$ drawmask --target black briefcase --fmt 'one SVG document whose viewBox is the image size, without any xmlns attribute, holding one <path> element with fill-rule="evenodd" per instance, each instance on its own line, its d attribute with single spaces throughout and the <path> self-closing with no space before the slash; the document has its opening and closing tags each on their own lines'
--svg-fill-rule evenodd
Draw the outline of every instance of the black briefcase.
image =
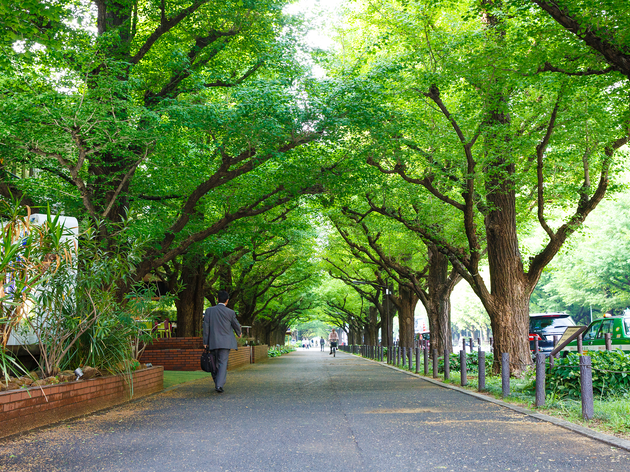
<svg viewBox="0 0 630 472">
<path fill-rule="evenodd" d="M 213 352 L 206 348 L 201 356 L 201 368 L 203 371 L 211 373 L 214 376 L 217 372 L 217 364 L 215 356 Z"/>
</svg>

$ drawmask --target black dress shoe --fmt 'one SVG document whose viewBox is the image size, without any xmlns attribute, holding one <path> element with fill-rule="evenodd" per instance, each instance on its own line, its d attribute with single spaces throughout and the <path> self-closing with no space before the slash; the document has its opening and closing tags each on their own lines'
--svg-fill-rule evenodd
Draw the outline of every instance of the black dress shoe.
<svg viewBox="0 0 630 472">
<path fill-rule="evenodd" d="M 219 387 L 214 389 L 219 393 L 223 393 L 224 391 L 222 387 Z"/>
</svg>

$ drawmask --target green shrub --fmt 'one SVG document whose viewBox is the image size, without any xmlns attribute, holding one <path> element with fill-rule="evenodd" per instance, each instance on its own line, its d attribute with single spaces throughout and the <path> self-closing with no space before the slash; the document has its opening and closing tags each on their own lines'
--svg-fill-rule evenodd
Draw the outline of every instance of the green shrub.
<svg viewBox="0 0 630 472">
<path fill-rule="evenodd" d="M 620 350 L 614 351 L 597 351 L 588 353 L 592 362 L 592 375 L 594 396 L 601 399 L 628 396 L 630 392 L 630 353 L 626 353 Z M 546 392 L 559 398 L 567 397 L 579 399 L 581 390 L 579 363 L 579 353 L 568 353 L 565 358 L 556 360 L 555 368 L 547 370 L 546 385 Z"/>
<path fill-rule="evenodd" d="M 478 373 L 479 360 L 477 351 L 473 351 L 472 353 L 466 353 L 466 364 L 468 373 Z M 452 353 L 449 357 L 449 367 L 450 371 L 460 371 L 460 363 L 459 354 Z M 485 355 L 485 367 L 487 373 L 491 372 L 493 359 L 492 353 L 486 352 Z M 438 372 L 444 373 L 444 359 L 443 357 L 438 360 Z"/>
<path fill-rule="evenodd" d="M 278 357 L 284 354 L 289 353 L 295 351 L 295 348 L 291 346 L 285 346 L 277 346 L 269 347 L 268 352 L 268 357 Z"/>
</svg>

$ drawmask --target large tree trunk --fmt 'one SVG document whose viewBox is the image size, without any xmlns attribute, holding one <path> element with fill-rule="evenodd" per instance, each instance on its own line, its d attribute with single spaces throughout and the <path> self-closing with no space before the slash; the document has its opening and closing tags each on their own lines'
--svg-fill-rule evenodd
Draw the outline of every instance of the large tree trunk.
<svg viewBox="0 0 630 472">
<path fill-rule="evenodd" d="M 394 344 L 393 331 L 393 320 L 395 312 L 394 307 L 389 295 L 384 294 L 383 299 L 381 317 L 381 342 L 383 346 L 391 346 Z M 391 288 L 389 291 L 391 292 Z"/>
<path fill-rule="evenodd" d="M 361 343 L 360 328 L 352 321 L 351 321 L 348 332 L 348 344 L 351 345 L 356 345 Z"/>
<path fill-rule="evenodd" d="M 186 259 L 182 268 L 181 281 L 184 287 L 179 293 L 175 303 L 177 311 L 177 337 L 193 337 L 202 335 L 202 328 L 201 323 L 204 305 L 204 286 L 206 275 L 205 265 L 199 257 L 193 256 Z"/>
<path fill-rule="evenodd" d="M 415 321 L 414 310 L 419 299 L 416 293 L 409 288 L 403 285 L 399 287 L 398 307 L 399 321 L 399 328 L 400 346 L 405 347 L 413 347 L 414 345 Z"/>
<path fill-rule="evenodd" d="M 428 293 L 427 302 L 425 307 L 428 315 L 431 335 L 431 342 L 433 346 L 442 356 L 447 348 L 452 353 L 451 311 L 450 297 L 454 287 L 462 278 L 458 276 L 453 276 L 449 277 L 449 262 L 447 256 L 439 252 L 435 245 L 428 245 L 429 267 L 429 271 L 427 283 Z"/>
<path fill-rule="evenodd" d="M 378 310 L 375 306 L 371 306 L 369 309 L 368 323 L 365 327 L 366 336 L 365 334 L 364 344 L 373 345 L 377 345 L 377 340 L 378 332 L 377 334 L 378 318 Z"/>
<path fill-rule="evenodd" d="M 482 301 L 490 317 L 494 340 L 494 357 L 493 372 L 499 373 L 502 353 L 508 353 L 510 357 L 510 368 L 513 375 L 519 376 L 532 362 L 528 339 L 529 321 L 529 302 L 533 288 L 525 275 L 521 255 L 519 250 L 516 221 L 516 201 L 513 186 L 508 183 L 508 179 L 489 180 L 489 185 L 493 191 L 489 193 L 488 200 L 492 208 L 485 220 L 491 287 L 491 296 L 482 296 Z M 512 176 L 514 172 L 514 165 L 508 165 L 505 170 Z"/>
</svg>

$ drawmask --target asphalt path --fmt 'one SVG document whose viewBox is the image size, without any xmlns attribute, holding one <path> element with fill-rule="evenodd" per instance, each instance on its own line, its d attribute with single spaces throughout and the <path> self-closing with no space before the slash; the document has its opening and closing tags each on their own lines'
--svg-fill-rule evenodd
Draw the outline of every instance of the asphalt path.
<svg viewBox="0 0 630 472">
<path fill-rule="evenodd" d="M 0 471 L 93 471 L 210 471 L 225 472 L 264 471 L 476 471 L 630 471 L 630 453 L 502 407 L 345 353 L 340 353 L 334 358 L 317 350 L 306 350 L 293 353 L 229 373 L 224 394 L 215 393 L 210 380 L 202 379 L 126 405 L 0 441 Z"/>
</svg>

